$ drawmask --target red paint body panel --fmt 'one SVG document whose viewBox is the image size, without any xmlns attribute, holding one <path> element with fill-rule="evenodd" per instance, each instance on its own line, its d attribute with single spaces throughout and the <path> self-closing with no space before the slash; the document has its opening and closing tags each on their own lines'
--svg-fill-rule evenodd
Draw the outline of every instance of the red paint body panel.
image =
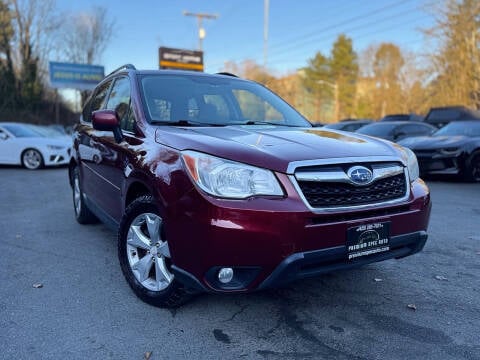
<svg viewBox="0 0 480 360">
<path fill-rule="evenodd" d="M 390 222 L 391 237 L 427 231 L 431 206 L 429 190 L 420 178 L 410 184 L 410 198 L 393 205 L 385 204 L 366 209 L 315 211 L 308 207 L 291 179 L 293 162 L 312 160 L 336 160 L 349 159 L 348 163 L 372 157 L 404 163 L 399 146 L 382 140 L 354 134 L 310 128 L 267 126 L 185 127 L 152 125 L 147 120 L 137 80 L 131 80 L 131 102 L 137 123 L 134 131 L 125 135 L 122 142 L 115 141 L 112 133 L 94 130 L 90 123 L 84 122 L 77 126 L 72 163 L 79 164 L 83 192 L 115 223 L 119 224 L 128 204 L 130 190 L 140 186 L 155 197 L 164 224 L 173 264 L 192 276 L 206 289 L 221 291 L 207 280 L 209 270 L 218 266 L 233 267 L 254 267 L 259 271 L 242 291 L 255 290 L 287 259 L 293 255 L 325 249 L 346 249 L 347 229 L 357 225 L 385 222 Z M 271 170 L 277 177 L 285 197 L 257 197 L 240 200 L 227 200 L 208 195 L 193 183 L 184 166 L 182 156 L 183 150 L 193 150 Z M 111 126 L 114 122 L 106 112 L 99 114 L 99 122 Z"/>
</svg>

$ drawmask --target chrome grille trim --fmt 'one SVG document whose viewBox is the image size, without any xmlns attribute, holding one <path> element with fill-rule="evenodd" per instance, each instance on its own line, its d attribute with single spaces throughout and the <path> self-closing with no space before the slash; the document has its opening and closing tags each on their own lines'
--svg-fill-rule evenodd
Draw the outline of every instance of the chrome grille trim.
<svg viewBox="0 0 480 360">
<path fill-rule="evenodd" d="M 295 173 L 295 178 L 300 181 L 325 182 L 337 182 L 348 183 L 354 185 L 358 185 L 349 178 L 345 172 L 341 171 L 329 171 L 319 172 L 313 171 L 315 172 L 303 172 Z M 404 172 L 404 168 L 398 165 L 387 167 L 373 167 L 373 177 L 369 184 L 378 180 L 400 174 Z"/>
<path fill-rule="evenodd" d="M 370 158 L 328 159 L 325 161 L 320 160 L 290 163 L 289 168 L 294 174 L 288 176 L 298 194 L 308 209 L 314 213 L 349 212 L 357 210 L 365 210 L 379 207 L 405 203 L 410 197 L 411 192 L 410 187 L 410 181 L 407 167 L 398 165 L 403 162 L 401 158 L 393 157 L 372 157 Z M 366 163 L 371 164 L 375 179 L 371 184 L 378 180 L 383 179 L 403 173 L 405 178 L 405 183 L 406 191 L 404 196 L 396 199 L 372 203 L 347 206 L 311 207 L 299 185 L 298 181 L 327 182 L 335 182 L 353 184 L 344 171 L 326 171 L 322 173 L 317 171 L 303 171 L 295 172 L 298 168 L 329 165 L 340 166 L 349 166 L 360 165 Z M 385 162 L 396 163 L 398 164 L 386 167 L 381 164 Z M 327 177 L 320 176 L 327 173 Z"/>
</svg>

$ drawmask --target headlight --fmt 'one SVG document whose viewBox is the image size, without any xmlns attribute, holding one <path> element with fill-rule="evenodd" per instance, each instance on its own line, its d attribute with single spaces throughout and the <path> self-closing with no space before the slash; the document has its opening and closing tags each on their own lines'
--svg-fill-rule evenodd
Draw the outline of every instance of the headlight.
<svg viewBox="0 0 480 360">
<path fill-rule="evenodd" d="M 283 196 L 283 192 L 275 176 L 271 171 L 232 161 L 192 151 L 184 151 L 182 155 L 186 169 L 193 180 L 201 189 L 210 194 L 218 197 L 240 199 L 246 198 L 257 195 Z"/>
<path fill-rule="evenodd" d="M 47 148 L 51 150 L 60 150 L 64 148 L 63 146 L 55 145 L 47 145 Z"/>
<path fill-rule="evenodd" d="M 419 169 L 418 162 L 416 156 L 413 151 L 405 147 L 401 149 L 403 153 L 402 156 L 407 164 L 410 180 L 412 182 L 419 178 Z"/>
</svg>

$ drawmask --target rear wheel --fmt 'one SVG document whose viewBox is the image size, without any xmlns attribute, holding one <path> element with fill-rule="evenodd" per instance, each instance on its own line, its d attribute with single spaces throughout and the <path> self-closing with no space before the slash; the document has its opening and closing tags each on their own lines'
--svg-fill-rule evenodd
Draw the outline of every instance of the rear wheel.
<svg viewBox="0 0 480 360">
<path fill-rule="evenodd" d="M 476 182 L 480 182 L 480 152 L 477 152 L 473 154 L 472 155 L 467 161 L 465 176 L 466 180 L 469 181 Z"/>
<path fill-rule="evenodd" d="M 75 167 L 72 172 L 72 185 L 73 203 L 74 207 L 75 217 L 78 223 L 83 224 L 89 224 L 94 223 L 98 221 L 96 217 L 90 210 L 85 203 L 83 197 L 83 193 L 81 189 L 81 186 L 78 167 Z"/>
<path fill-rule="evenodd" d="M 22 154 L 21 158 L 22 164 L 24 167 L 30 170 L 34 170 L 39 169 L 43 167 L 44 163 L 43 157 L 39 151 L 34 149 L 26 149 Z"/>
<path fill-rule="evenodd" d="M 163 233 L 164 222 L 151 195 L 145 195 L 134 200 L 127 208 L 120 225 L 118 237 L 118 255 L 123 274 L 136 295 L 145 302 L 158 307 L 176 307 L 184 303 L 190 297 L 185 288 L 175 277 L 171 270 L 172 262 L 168 243 Z"/>
</svg>

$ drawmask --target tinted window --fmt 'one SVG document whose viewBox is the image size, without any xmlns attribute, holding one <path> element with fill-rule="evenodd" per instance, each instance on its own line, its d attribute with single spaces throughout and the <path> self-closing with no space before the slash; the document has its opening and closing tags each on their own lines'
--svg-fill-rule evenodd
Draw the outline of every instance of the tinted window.
<svg viewBox="0 0 480 360">
<path fill-rule="evenodd" d="M 116 79 L 111 91 L 106 107 L 106 109 L 113 110 L 116 112 L 117 116 L 120 121 L 121 128 L 128 131 L 132 131 L 134 128 L 134 119 L 131 115 L 130 106 L 130 82 L 128 77 L 122 77 Z"/>
<path fill-rule="evenodd" d="M 404 132 L 407 134 L 428 134 L 432 133 L 435 129 L 425 125 L 421 124 L 410 124 L 403 126 L 400 131 Z"/>
<path fill-rule="evenodd" d="M 86 121 L 90 122 L 91 120 L 91 113 L 94 111 L 104 108 L 107 95 L 112 81 L 110 80 L 100 86 L 94 96 L 91 100 L 90 103 L 90 109 L 87 110 L 87 114 L 84 115 L 84 121 Z"/>
<path fill-rule="evenodd" d="M 437 122 L 448 121 L 446 122 L 453 120 L 458 119 L 461 117 L 461 113 L 462 114 L 460 110 L 450 109 L 441 109 L 437 110 L 431 110 L 431 111 L 428 116 L 428 121 Z"/>
<path fill-rule="evenodd" d="M 280 98 L 262 86 L 258 84 L 234 78 L 203 76 L 159 74 L 160 75 L 146 75 L 141 78 L 143 99 L 146 111 L 152 121 L 158 120 L 163 121 L 196 120 L 203 123 L 240 124 L 249 121 L 266 121 L 281 125 L 312 127 L 310 123 Z"/>
<path fill-rule="evenodd" d="M 387 123 L 378 123 L 367 125 L 356 131 L 359 133 L 374 136 L 380 136 L 378 137 L 386 136 L 390 135 L 394 129 L 397 125 L 386 122 Z"/>
<path fill-rule="evenodd" d="M 452 122 L 436 132 L 434 135 L 437 136 L 454 136 L 461 135 L 465 136 L 474 137 L 480 136 L 480 121 L 472 120 L 473 121 L 461 122 Z"/>
<path fill-rule="evenodd" d="M 20 125 L 11 124 L 7 125 L 4 125 L 4 128 L 16 137 L 44 137 L 44 135 L 34 130 L 34 128 L 27 125 Z"/>
</svg>

